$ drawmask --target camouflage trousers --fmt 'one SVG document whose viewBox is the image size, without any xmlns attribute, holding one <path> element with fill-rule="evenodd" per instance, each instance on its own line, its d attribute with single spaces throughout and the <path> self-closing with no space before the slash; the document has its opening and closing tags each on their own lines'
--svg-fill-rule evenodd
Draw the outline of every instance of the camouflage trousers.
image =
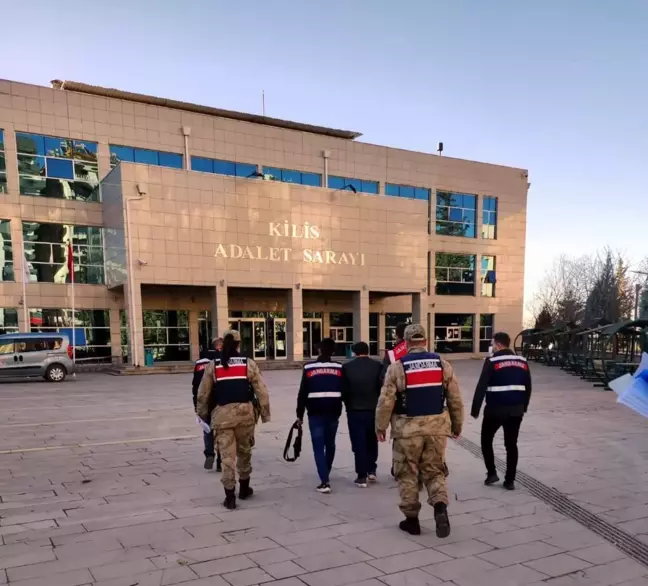
<svg viewBox="0 0 648 586">
<path fill-rule="evenodd" d="M 448 504 L 446 477 L 444 471 L 444 460 L 447 441 L 447 437 L 441 436 L 421 436 L 395 439 L 393 443 L 393 459 L 395 476 L 398 482 L 401 501 L 399 508 L 406 517 L 417 517 L 421 507 L 419 499 L 419 471 L 423 483 L 427 490 L 429 504 L 443 503 Z"/>
<path fill-rule="evenodd" d="M 221 480 L 225 489 L 234 489 L 236 485 L 236 472 L 238 472 L 238 478 L 244 480 L 249 479 L 252 471 L 251 461 L 252 451 L 254 444 L 254 425 L 244 424 L 233 428 L 223 429 L 219 429 L 216 435 L 217 446 L 221 456 L 222 462 L 222 473 Z"/>
</svg>

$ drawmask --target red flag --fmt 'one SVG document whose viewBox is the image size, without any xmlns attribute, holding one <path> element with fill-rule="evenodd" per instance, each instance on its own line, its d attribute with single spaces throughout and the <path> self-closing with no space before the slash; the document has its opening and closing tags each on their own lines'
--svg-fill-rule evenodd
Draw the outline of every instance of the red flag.
<svg viewBox="0 0 648 586">
<path fill-rule="evenodd" d="M 68 274 L 69 272 L 71 282 L 74 282 L 74 267 L 73 250 L 71 242 L 68 242 L 68 250 L 67 248 L 68 255 L 67 262 Z"/>
</svg>

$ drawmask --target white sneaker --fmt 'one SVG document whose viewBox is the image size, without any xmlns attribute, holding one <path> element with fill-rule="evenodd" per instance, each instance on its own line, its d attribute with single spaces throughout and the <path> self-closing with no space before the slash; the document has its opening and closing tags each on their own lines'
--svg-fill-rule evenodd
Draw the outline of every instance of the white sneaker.
<svg viewBox="0 0 648 586">
<path fill-rule="evenodd" d="M 377 482 L 377 478 L 376 474 L 369 474 L 367 478 L 369 483 L 373 483 L 372 484 Z"/>
<path fill-rule="evenodd" d="M 331 493 L 331 487 L 329 483 L 321 483 L 316 489 L 319 493 L 326 494 L 327 494 Z"/>
</svg>

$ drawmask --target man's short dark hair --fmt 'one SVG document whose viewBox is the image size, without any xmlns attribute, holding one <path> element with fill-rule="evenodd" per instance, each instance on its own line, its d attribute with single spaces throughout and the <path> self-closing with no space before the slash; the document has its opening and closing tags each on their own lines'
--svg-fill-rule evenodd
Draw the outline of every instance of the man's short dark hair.
<svg viewBox="0 0 648 586">
<path fill-rule="evenodd" d="M 336 345 L 334 340 L 330 338 L 323 338 L 319 345 L 320 353 L 322 356 L 330 358 L 334 354 Z"/>
<path fill-rule="evenodd" d="M 367 343 L 362 341 L 355 343 L 352 348 L 352 351 L 358 356 L 367 356 L 369 353 L 369 347 Z"/>
<path fill-rule="evenodd" d="M 509 349 L 511 342 L 510 336 L 507 333 L 503 332 L 497 332 L 499 333 L 495 333 L 493 337 L 493 341 Z"/>
<path fill-rule="evenodd" d="M 403 322 L 402 323 L 398 323 L 395 329 L 395 334 L 399 339 L 403 340 L 404 336 L 405 330 L 408 324 Z"/>
</svg>

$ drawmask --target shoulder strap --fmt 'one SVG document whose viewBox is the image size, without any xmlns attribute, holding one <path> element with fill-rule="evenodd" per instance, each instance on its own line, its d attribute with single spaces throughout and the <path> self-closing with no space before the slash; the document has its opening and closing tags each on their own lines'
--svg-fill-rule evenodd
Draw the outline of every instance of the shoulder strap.
<svg viewBox="0 0 648 586">
<path fill-rule="evenodd" d="M 294 423 L 291 428 L 285 445 L 283 455 L 284 459 L 288 462 L 292 462 L 296 461 L 299 457 L 301 452 L 302 446 L 302 442 L 303 432 L 302 425 L 298 425 L 297 423 Z M 293 433 L 297 429 L 297 436 L 292 447 L 293 447 L 293 455 L 291 458 L 289 455 L 290 448 L 292 441 Z"/>
</svg>

